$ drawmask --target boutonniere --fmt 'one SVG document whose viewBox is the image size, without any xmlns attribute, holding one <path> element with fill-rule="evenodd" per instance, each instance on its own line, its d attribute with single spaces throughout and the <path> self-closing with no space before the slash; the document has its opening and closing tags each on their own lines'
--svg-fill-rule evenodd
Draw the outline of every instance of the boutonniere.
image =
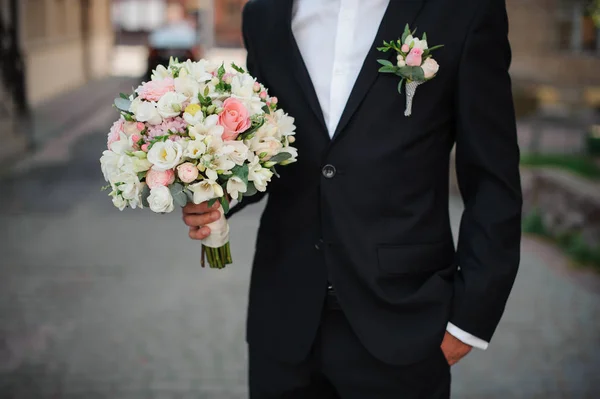
<svg viewBox="0 0 600 399">
<path fill-rule="evenodd" d="M 398 85 L 398 92 L 402 95 L 402 86 L 406 83 L 406 96 L 407 100 L 406 104 L 405 116 L 410 116 L 412 113 L 412 104 L 415 93 L 418 86 L 434 78 L 439 70 L 439 65 L 432 57 L 431 53 L 444 45 L 440 45 L 429 48 L 427 41 L 427 36 L 424 32 L 421 40 L 415 37 L 416 30 L 412 31 L 407 23 L 405 30 L 401 39 L 396 41 L 384 42 L 384 46 L 378 48 L 379 51 L 386 52 L 392 50 L 397 52 L 397 64 L 395 65 L 388 60 L 380 59 L 378 61 L 382 66 L 378 71 L 382 73 L 392 73 L 400 77 L 401 79 Z"/>
</svg>

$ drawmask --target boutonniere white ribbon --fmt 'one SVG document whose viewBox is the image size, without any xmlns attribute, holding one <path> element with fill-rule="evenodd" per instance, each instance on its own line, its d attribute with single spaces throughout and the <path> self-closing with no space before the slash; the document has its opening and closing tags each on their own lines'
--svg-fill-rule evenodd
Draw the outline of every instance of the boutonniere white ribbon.
<svg viewBox="0 0 600 399">
<path fill-rule="evenodd" d="M 378 47 L 378 51 L 387 52 L 392 50 L 397 52 L 397 64 L 395 65 L 388 60 L 380 59 L 378 61 L 382 66 L 378 71 L 382 73 L 392 73 L 400 77 L 401 79 L 398 85 L 398 92 L 402 95 L 402 86 L 406 83 L 406 105 L 405 116 L 410 116 L 412 113 L 412 106 L 417 87 L 422 84 L 434 78 L 439 70 L 439 65 L 432 57 L 431 52 L 444 46 L 440 45 L 429 48 L 427 41 L 427 36 L 424 32 L 421 40 L 414 36 L 417 30 L 411 31 L 407 23 L 403 36 L 400 40 L 392 41 L 388 42 L 384 41 L 384 47 Z"/>
</svg>

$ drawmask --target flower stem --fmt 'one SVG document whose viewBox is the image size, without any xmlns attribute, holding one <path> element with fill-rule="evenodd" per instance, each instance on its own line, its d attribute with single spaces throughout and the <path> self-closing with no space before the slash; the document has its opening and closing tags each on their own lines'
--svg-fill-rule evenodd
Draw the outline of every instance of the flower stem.
<svg viewBox="0 0 600 399">
<path fill-rule="evenodd" d="M 221 247 L 217 248 L 203 247 L 205 254 L 207 260 L 210 268 L 221 269 L 225 268 L 225 266 L 232 263 L 232 258 L 230 250 L 230 244 L 228 243 Z"/>
</svg>

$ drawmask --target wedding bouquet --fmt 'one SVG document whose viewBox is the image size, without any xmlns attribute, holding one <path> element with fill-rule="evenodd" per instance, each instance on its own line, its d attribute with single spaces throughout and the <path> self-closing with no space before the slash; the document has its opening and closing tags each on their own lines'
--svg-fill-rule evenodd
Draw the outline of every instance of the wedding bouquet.
<svg viewBox="0 0 600 399">
<path fill-rule="evenodd" d="M 244 70 L 234 64 L 228 67 L 203 60 L 196 62 L 171 59 L 168 67 L 160 66 L 153 72 L 151 81 L 143 83 L 130 95 L 121 94 L 114 102 L 121 116 L 113 125 L 108 136 L 108 147 L 100 159 L 102 171 L 113 203 L 119 209 L 148 207 L 156 213 L 168 213 L 191 202 L 196 204 L 220 202 L 221 219 L 211 224 L 211 235 L 202 242 L 202 265 L 206 257 L 211 268 L 222 268 L 232 262 L 229 243 L 229 227 L 224 215 L 229 209 L 230 199 L 240 201 L 259 192 L 264 192 L 276 171 L 276 165 L 287 165 L 296 161 L 297 149 L 293 147 L 295 130 L 294 119 L 277 107 L 277 98 L 269 96 L 267 89 Z"/>
</svg>

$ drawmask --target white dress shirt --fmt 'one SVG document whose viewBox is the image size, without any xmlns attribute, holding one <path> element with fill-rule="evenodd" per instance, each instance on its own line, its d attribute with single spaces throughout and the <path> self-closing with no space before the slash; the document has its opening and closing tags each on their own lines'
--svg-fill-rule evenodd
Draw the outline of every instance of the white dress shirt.
<svg viewBox="0 0 600 399">
<path fill-rule="evenodd" d="M 366 57 L 372 45 L 390 0 L 295 0 L 293 5 L 292 30 L 316 92 L 330 136 L 333 136 L 350 95 Z M 476 348 L 487 349 L 488 343 L 472 335 L 449 323 L 447 327 L 448 332 L 463 342 Z M 395 38 L 385 38 L 390 40 Z"/>
</svg>

